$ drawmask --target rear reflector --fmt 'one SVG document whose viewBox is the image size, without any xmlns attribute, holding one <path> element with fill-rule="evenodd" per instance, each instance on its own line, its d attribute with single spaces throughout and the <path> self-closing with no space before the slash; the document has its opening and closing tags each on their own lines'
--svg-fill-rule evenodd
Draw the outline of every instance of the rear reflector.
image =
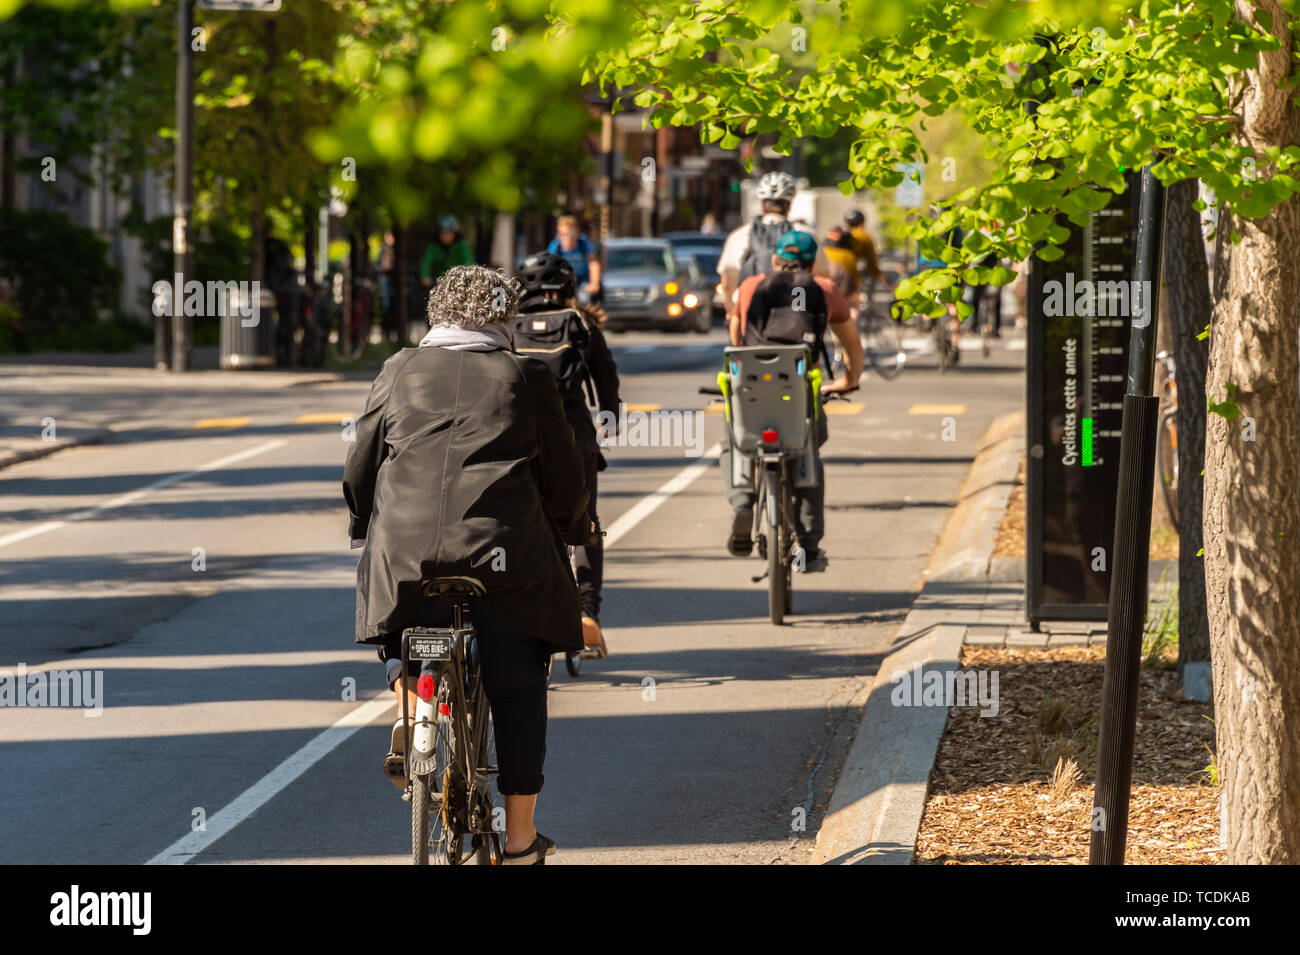
<svg viewBox="0 0 1300 955">
<path fill-rule="evenodd" d="M 779 434 L 777 430 L 773 429 L 765 429 L 762 433 L 762 440 L 764 444 L 774 444 L 779 442 Z"/>
<path fill-rule="evenodd" d="M 421 700 L 428 701 L 433 698 L 435 690 L 435 683 L 432 674 L 422 674 L 417 681 L 417 695 Z"/>
</svg>

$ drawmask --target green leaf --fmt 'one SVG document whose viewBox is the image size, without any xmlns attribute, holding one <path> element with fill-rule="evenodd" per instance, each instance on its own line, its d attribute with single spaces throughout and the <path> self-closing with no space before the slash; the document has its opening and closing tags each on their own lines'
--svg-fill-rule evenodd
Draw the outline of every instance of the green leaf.
<svg viewBox="0 0 1300 955">
<path fill-rule="evenodd" d="M 1230 420 L 1240 416 L 1241 412 L 1235 401 L 1237 388 L 1235 384 L 1229 383 L 1227 387 L 1227 398 L 1222 402 L 1216 402 L 1211 398 L 1207 398 L 1209 412 Z"/>
</svg>

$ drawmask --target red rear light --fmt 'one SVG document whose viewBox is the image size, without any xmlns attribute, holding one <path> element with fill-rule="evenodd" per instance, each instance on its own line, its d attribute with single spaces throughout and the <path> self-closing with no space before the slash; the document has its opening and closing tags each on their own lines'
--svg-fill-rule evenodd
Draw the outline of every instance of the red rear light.
<svg viewBox="0 0 1300 955">
<path fill-rule="evenodd" d="M 762 433 L 762 440 L 764 444 L 776 444 L 779 440 L 779 434 L 777 430 L 773 429 L 765 429 Z"/>
<path fill-rule="evenodd" d="M 440 715 L 446 717 L 450 715 L 450 711 L 449 704 L 445 702 L 439 704 L 439 711 Z"/>
<path fill-rule="evenodd" d="M 435 690 L 435 682 L 432 674 L 424 674 L 419 677 L 417 684 L 417 695 L 421 700 L 428 701 L 433 698 Z"/>
</svg>

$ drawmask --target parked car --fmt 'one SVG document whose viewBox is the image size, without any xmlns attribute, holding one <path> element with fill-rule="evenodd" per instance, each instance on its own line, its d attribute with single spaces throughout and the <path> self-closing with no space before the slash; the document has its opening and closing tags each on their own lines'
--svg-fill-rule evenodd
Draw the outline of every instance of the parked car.
<svg viewBox="0 0 1300 955">
<path fill-rule="evenodd" d="M 726 316 L 717 267 L 726 238 L 724 234 L 707 234 L 699 232 L 670 232 L 661 237 L 671 244 L 675 253 L 679 255 L 689 255 L 695 259 L 701 274 L 702 292 L 712 304 L 712 313 L 715 320 Z"/>
<path fill-rule="evenodd" d="M 701 290 L 702 276 L 700 268 L 693 256 L 676 254 L 670 243 L 662 239 L 644 238 L 615 238 L 605 242 L 605 260 L 601 280 L 604 293 L 603 306 L 607 316 L 606 327 L 614 331 L 640 328 L 707 333 L 711 325 L 711 307 Z"/>
</svg>

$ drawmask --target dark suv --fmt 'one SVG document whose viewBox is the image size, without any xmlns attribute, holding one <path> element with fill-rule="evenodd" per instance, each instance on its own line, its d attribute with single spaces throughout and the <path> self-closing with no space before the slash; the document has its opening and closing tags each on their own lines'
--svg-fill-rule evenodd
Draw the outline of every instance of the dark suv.
<svg viewBox="0 0 1300 955">
<path fill-rule="evenodd" d="M 647 238 L 615 238 L 605 242 L 605 259 L 601 280 L 604 294 L 603 303 L 609 329 L 619 331 L 635 328 L 707 333 L 711 327 L 712 303 L 701 292 L 702 275 L 694 258 L 677 254 L 666 240 Z"/>
</svg>

